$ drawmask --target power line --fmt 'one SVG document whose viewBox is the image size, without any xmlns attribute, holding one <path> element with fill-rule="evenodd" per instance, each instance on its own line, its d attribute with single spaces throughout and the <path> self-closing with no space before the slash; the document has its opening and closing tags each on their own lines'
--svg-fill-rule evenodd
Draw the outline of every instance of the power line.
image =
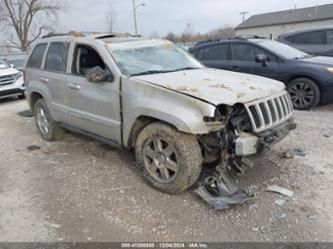
<svg viewBox="0 0 333 249">
<path fill-rule="evenodd" d="M 238 13 L 241 15 L 242 15 L 242 22 L 246 21 L 245 20 L 245 18 L 246 14 L 250 13 L 245 11 L 243 12 Z"/>
</svg>

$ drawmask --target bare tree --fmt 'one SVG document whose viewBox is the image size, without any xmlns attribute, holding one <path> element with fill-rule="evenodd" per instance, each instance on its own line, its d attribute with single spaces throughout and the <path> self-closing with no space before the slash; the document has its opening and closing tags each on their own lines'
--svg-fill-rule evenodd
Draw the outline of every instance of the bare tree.
<svg viewBox="0 0 333 249">
<path fill-rule="evenodd" d="M 116 13 L 112 7 L 107 11 L 105 13 L 105 22 L 109 33 L 110 32 L 114 32 L 114 28 L 116 23 Z"/>
<path fill-rule="evenodd" d="M 165 39 L 173 42 L 177 42 L 178 41 L 178 37 L 172 32 L 170 32 L 163 38 Z"/>
<path fill-rule="evenodd" d="M 212 31 L 207 34 L 210 38 L 217 38 L 234 37 L 236 35 L 236 31 L 235 33 L 234 27 L 226 25 L 222 27 Z"/>
<path fill-rule="evenodd" d="M 187 42 L 191 42 L 191 39 L 194 35 L 194 30 L 193 26 L 190 21 L 186 26 L 181 36 L 181 39 L 180 37 L 181 42 L 185 43 Z"/>
<path fill-rule="evenodd" d="M 0 3 L 0 24 L 2 29 L 8 37 L 9 46 L 13 48 L 19 49 L 22 51 L 27 51 L 31 44 L 41 36 L 43 32 L 50 29 L 51 25 L 51 21 L 55 19 L 59 10 L 61 9 L 61 3 L 56 0 L 2 0 Z"/>
</svg>

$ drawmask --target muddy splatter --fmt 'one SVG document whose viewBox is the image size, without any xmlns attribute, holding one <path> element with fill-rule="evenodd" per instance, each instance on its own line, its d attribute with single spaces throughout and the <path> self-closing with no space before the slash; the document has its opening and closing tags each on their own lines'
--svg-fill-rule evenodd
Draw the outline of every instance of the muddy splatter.
<svg viewBox="0 0 333 249">
<path fill-rule="evenodd" d="M 176 91 L 185 92 L 197 92 L 200 90 L 193 88 L 189 88 L 184 86 L 180 86 L 182 87 L 179 87 L 175 89 Z"/>
<path fill-rule="evenodd" d="M 239 99 L 245 96 L 245 93 L 240 93 L 238 94 L 237 95 L 238 100 Z"/>
<path fill-rule="evenodd" d="M 209 87 L 216 88 L 227 89 L 225 90 L 233 91 L 233 89 L 232 88 L 227 86 L 223 84 L 215 84 L 213 85 L 209 85 Z"/>
<path fill-rule="evenodd" d="M 259 87 L 258 87 L 250 86 L 249 89 L 252 90 L 257 90 L 264 91 Z"/>
</svg>

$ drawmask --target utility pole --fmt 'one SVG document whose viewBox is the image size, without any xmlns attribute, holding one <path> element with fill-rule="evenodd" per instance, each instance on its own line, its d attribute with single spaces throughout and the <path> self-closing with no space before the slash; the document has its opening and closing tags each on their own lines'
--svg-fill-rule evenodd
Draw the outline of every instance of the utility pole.
<svg viewBox="0 0 333 249">
<path fill-rule="evenodd" d="M 245 11 L 238 14 L 242 15 L 242 22 L 246 21 L 245 20 L 245 15 L 249 13 L 250 12 L 245 12 Z"/>
<path fill-rule="evenodd" d="M 136 0 L 132 0 L 133 6 L 133 13 L 134 23 L 135 35 L 138 35 L 138 30 L 137 17 L 136 12 L 138 7 L 139 8 L 141 6 L 145 6 L 145 3 L 143 3 L 136 5 Z"/>
</svg>

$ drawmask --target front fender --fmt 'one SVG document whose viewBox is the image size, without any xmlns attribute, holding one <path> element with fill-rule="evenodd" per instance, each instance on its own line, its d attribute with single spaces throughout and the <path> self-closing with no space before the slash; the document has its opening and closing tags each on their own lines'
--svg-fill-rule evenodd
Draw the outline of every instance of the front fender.
<svg viewBox="0 0 333 249">
<path fill-rule="evenodd" d="M 136 120 L 141 116 L 151 117 L 152 118 L 157 119 L 174 126 L 179 130 L 186 133 L 195 134 L 207 134 L 209 131 L 203 119 L 206 116 L 213 117 L 215 112 L 215 106 L 192 97 L 172 90 L 151 84 L 143 81 L 133 80 L 129 78 L 124 78 L 122 82 L 122 89 L 123 135 L 124 141 L 127 145 L 132 128 Z"/>
</svg>

